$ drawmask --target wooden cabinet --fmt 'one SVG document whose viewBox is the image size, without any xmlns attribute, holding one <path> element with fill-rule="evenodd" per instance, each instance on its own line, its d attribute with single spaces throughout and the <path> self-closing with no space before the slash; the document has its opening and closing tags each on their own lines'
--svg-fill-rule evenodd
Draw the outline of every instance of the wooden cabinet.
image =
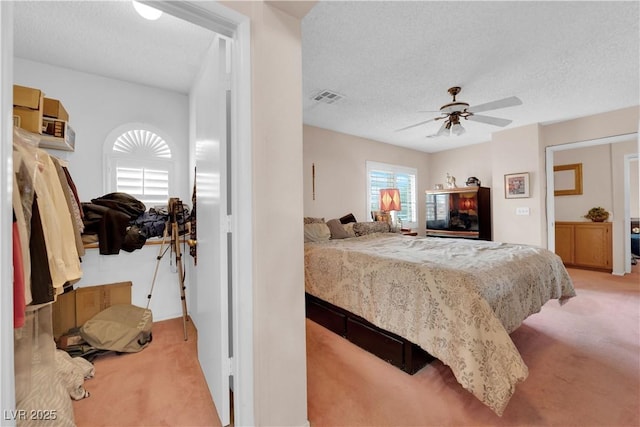
<svg viewBox="0 0 640 427">
<path fill-rule="evenodd" d="M 599 270 L 612 271 L 612 223 L 608 222 L 555 222 L 555 251 L 561 258 L 566 266 Z"/>
<path fill-rule="evenodd" d="M 442 190 L 432 190 L 426 191 L 426 236 L 457 237 L 487 240 L 491 240 L 491 212 L 490 189 L 486 187 L 466 187 Z"/>
</svg>

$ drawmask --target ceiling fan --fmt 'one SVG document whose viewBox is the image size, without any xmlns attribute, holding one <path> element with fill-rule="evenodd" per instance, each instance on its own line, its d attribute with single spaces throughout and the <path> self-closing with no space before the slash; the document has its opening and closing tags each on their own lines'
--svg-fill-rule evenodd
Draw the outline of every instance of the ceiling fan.
<svg viewBox="0 0 640 427">
<path fill-rule="evenodd" d="M 447 136 L 452 133 L 455 135 L 462 135 L 465 131 L 460 122 L 461 119 L 469 120 L 502 127 L 506 126 L 512 122 L 511 120 L 475 114 L 481 112 L 514 106 L 523 104 L 518 97 L 514 96 L 491 102 L 470 107 L 468 103 L 456 101 L 456 96 L 461 92 L 461 87 L 456 86 L 448 89 L 448 92 L 453 98 L 452 102 L 442 106 L 439 111 L 443 116 L 437 117 L 427 120 L 396 130 L 396 132 L 402 131 L 434 121 L 446 119 L 438 131 L 433 135 L 429 135 L 429 137 L 440 136 Z"/>
</svg>

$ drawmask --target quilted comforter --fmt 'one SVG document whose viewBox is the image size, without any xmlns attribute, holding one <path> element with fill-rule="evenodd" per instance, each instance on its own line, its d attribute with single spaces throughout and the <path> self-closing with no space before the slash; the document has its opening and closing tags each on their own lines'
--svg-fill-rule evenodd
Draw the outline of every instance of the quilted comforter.
<svg viewBox="0 0 640 427">
<path fill-rule="evenodd" d="M 450 367 L 459 383 L 497 414 L 502 415 L 518 383 L 527 377 L 528 369 L 509 335 L 530 315 L 539 311 L 548 300 L 557 299 L 561 302 L 576 295 L 571 280 L 559 257 L 546 249 L 530 246 L 460 239 L 412 238 L 390 233 L 376 233 L 358 237 L 305 244 L 305 286 L 308 293 L 356 314 L 378 326 L 412 341 Z"/>
</svg>

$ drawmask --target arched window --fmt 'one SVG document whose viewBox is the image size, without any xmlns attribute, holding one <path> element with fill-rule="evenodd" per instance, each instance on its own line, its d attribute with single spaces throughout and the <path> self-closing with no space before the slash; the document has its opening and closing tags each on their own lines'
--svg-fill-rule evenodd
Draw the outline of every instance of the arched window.
<svg viewBox="0 0 640 427">
<path fill-rule="evenodd" d="M 122 192 L 127 193 L 143 202 L 147 208 L 160 205 L 166 205 L 172 188 L 172 153 L 169 145 L 163 137 L 143 126 L 137 126 L 123 131 L 122 128 L 112 133 L 107 142 L 112 141 L 106 145 L 111 148 L 107 155 L 108 163 L 107 192 Z"/>
</svg>

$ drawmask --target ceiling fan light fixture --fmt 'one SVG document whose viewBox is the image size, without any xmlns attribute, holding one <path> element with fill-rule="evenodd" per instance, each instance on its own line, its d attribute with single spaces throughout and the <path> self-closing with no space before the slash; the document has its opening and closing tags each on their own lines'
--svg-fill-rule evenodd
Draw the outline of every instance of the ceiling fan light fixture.
<svg viewBox="0 0 640 427">
<path fill-rule="evenodd" d="M 133 7 L 139 15 L 148 20 L 152 20 L 153 21 L 159 19 L 163 12 L 162 11 L 147 5 L 134 0 L 132 0 Z"/>
<path fill-rule="evenodd" d="M 454 126 L 451 127 L 451 131 L 454 135 L 459 136 L 465 133 L 465 129 L 463 128 L 459 122 L 452 125 Z"/>
</svg>

